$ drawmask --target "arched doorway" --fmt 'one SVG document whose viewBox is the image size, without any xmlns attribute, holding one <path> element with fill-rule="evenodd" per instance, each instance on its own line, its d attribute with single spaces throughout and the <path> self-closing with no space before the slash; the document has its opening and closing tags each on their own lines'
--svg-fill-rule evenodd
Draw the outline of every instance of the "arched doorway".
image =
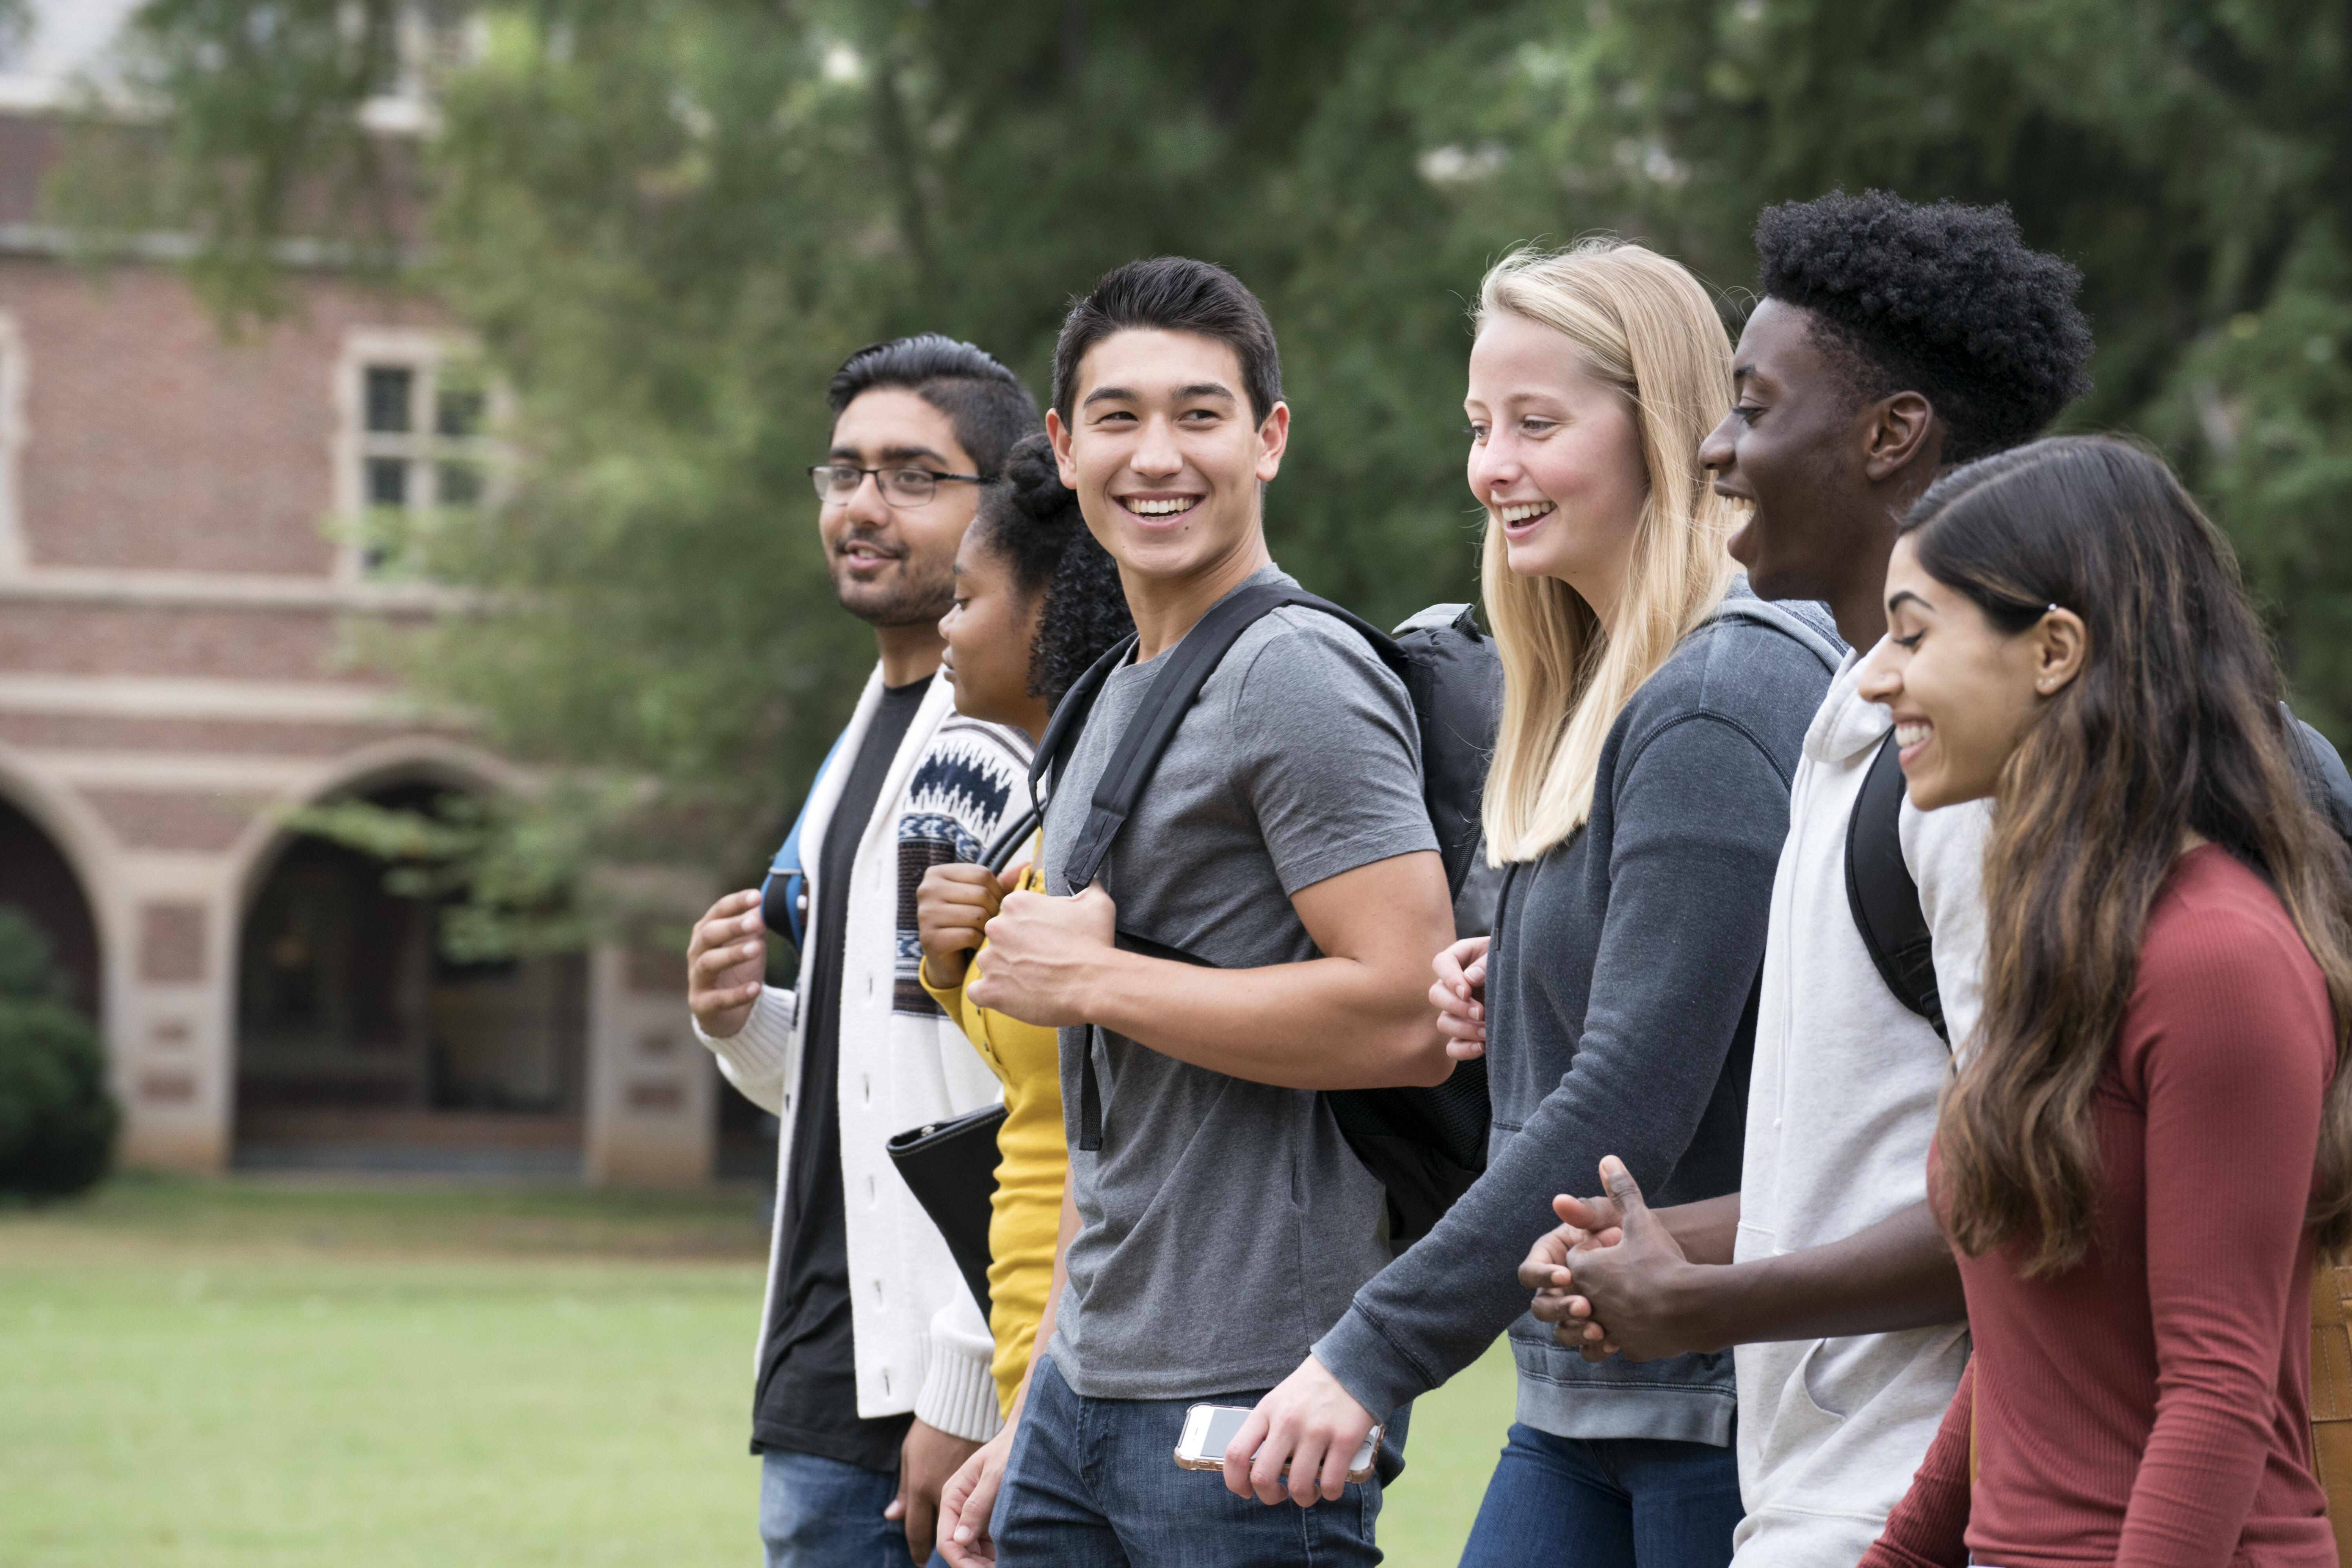
<svg viewBox="0 0 2352 1568">
<path fill-rule="evenodd" d="M 289 841 L 255 891 L 239 931 L 236 1163 L 255 1166 L 576 1174 L 581 1163 L 587 986 L 585 961 L 578 954 L 536 955 L 483 963 L 456 963 L 439 950 L 436 903 L 389 890 L 383 859 L 326 838 L 304 835 Z M 369 790 L 360 798 L 394 809 L 429 809 L 444 786 L 415 783 Z"/>
<path fill-rule="evenodd" d="M 102 997 L 100 944 L 96 924 L 79 877 L 47 834 L 27 816 L 0 798 L 0 906 L 14 906 L 23 910 L 47 938 L 58 964 L 72 981 L 74 1004 L 94 1019 L 100 1016 Z"/>
</svg>

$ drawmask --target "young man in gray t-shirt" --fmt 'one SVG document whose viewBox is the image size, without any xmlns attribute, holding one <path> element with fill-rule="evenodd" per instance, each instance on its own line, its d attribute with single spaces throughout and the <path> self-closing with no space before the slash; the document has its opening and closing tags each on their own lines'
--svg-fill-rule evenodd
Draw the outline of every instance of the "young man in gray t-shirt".
<svg viewBox="0 0 2352 1568">
<path fill-rule="evenodd" d="M 1389 1257 L 1381 1187 L 1349 1150 L 1318 1089 L 1438 1083 L 1450 1068 L 1425 995 L 1428 960 L 1453 937 L 1447 886 L 1422 797 L 1415 720 L 1403 685 L 1352 629 L 1311 609 L 1277 609 L 1244 632 L 1201 689 L 1091 888 L 1071 888 L 1062 871 L 1102 768 L 1168 650 L 1225 595 L 1249 583 L 1284 582 L 1263 537 L 1262 489 L 1276 473 L 1288 429 L 1273 335 L 1255 297 L 1222 268 L 1165 257 L 1115 270 L 1073 308 L 1057 348 L 1050 434 L 1093 533 L 1118 561 L 1139 637 L 1133 662 L 1111 675 L 1051 795 L 1042 857 L 1048 895 L 1012 894 L 993 921 L 971 1001 L 1061 1031 L 1061 1077 L 1071 1152 L 1057 1283 L 1013 1421 L 948 1486 L 940 1543 L 950 1562 L 1035 1564 L 1235 1564 L 1375 1560 L 1376 1479 L 1310 1509 L 1261 1507 L 1171 1458 L 1191 1403 L 1248 1404 L 1289 1372 Z M 1082 1066 L 1090 1054 L 1102 1093 L 1100 1150 L 1078 1148 Z M 1201 966 L 1116 948 L 1115 930 L 1190 954 Z M 1299 1466 L 1345 1469 L 1351 1456 L 1300 1450 Z"/>
</svg>

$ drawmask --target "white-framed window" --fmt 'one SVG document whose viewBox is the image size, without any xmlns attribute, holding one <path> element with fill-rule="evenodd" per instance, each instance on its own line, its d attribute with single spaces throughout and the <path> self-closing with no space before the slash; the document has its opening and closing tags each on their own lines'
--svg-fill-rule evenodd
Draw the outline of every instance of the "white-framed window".
<svg viewBox="0 0 2352 1568">
<path fill-rule="evenodd" d="M 348 580 L 393 580 L 425 575 L 432 533 L 447 512 L 479 507 L 492 499 L 499 450 L 494 434 L 503 402 L 463 339 L 417 330 L 377 330 L 350 333 L 338 370 L 337 509 L 343 544 L 338 574 Z"/>
<path fill-rule="evenodd" d="M 404 0 L 394 5 L 372 7 L 362 16 L 347 16 L 345 24 L 354 42 L 364 39 L 377 47 L 380 73 L 361 110 L 362 125 L 374 133 L 412 136 L 428 133 L 438 121 L 434 101 L 446 77 L 480 59 L 488 47 L 490 20 L 483 8 L 468 0 Z"/>
</svg>

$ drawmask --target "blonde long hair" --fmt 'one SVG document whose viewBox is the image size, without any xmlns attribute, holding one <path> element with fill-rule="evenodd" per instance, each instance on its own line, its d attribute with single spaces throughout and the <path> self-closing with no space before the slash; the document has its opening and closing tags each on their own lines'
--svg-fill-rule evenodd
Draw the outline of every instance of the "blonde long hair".
<svg viewBox="0 0 2352 1568">
<path fill-rule="evenodd" d="M 1599 760 L 1611 727 L 1633 693 L 1722 600 L 1734 568 L 1726 548 L 1732 517 L 1696 460 L 1699 444 L 1730 407 L 1732 358 L 1728 338 L 1703 286 L 1682 266 L 1636 244 L 1604 237 L 1550 253 L 1524 248 L 1509 255 L 1486 275 L 1473 321 L 1478 327 L 1504 312 L 1554 329 L 1571 340 L 1581 370 L 1622 393 L 1635 418 L 1648 487 L 1612 627 L 1605 630 L 1584 598 L 1565 582 L 1512 573 L 1503 535 L 1489 516 L 1482 559 L 1482 588 L 1505 674 L 1504 715 L 1484 795 L 1483 821 L 1490 865 L 1532 859 L 1570 837 L 1590 816 Z"/>
</svg>

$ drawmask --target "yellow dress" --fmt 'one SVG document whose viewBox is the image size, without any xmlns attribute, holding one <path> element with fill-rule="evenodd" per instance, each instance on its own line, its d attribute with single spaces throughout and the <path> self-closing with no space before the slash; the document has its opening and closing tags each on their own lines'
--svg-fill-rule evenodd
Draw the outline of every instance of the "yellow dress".
<svg viewBox="0 0 2352 1568">
<path fill-rule="evenodd" d="M 1049 1290 L 1067 1163 L 1059 1079 L 1057 1032 L 966 1004 L 963 986 L 935 985 L 926 960 L 919 974 L 924 988 L 959 1026 L 1004 1087 L 1007 1115 L 998 1132 L 1000 1156 L 990 1229 L 990 1328 L 994 1345 L 992 1371 L 1005 1414 L 1026 1370 Z M 1018 889 L 1042 892 L 1044 884 L 1035 865 L 1036 843 Z M 965 974 L 966 984 L 976 975 L 984 944 Z"/>
</svg>

